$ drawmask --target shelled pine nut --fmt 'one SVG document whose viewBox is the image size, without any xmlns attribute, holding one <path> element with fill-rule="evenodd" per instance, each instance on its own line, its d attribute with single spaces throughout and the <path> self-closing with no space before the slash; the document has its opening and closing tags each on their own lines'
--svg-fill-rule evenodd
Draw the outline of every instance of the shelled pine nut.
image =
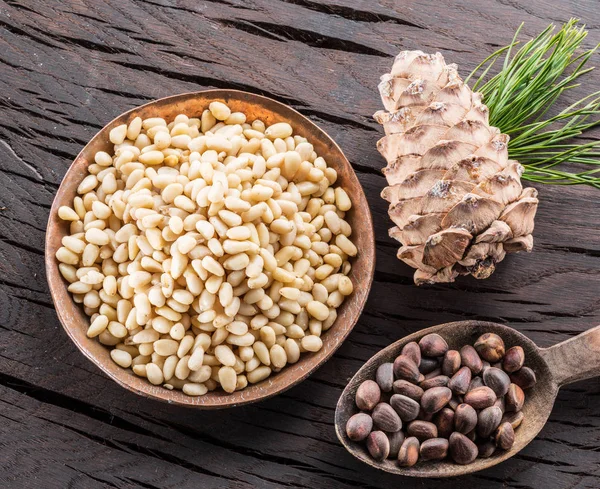
<svg viewBox="0 0 600 489">
<path fill-rule="evenodd" d="M 201 396 L 219 386 L 228 393 L 261 381 L 300 359 L 302 352 L 317 352 L 323 347 L 322 333 L 331 327 L 337 316 L 336 310 L 354 288 L 349 276 L 352 258 L 358 253 L 346 215 L 353 203 L 344 188 L 334 185 L 338 175 L 303 137 L 293 135 L 293 129 L 286 121 L 267 125 L 258 119 L 247 123 L 245 115 L 216 100 L 196 120 L 180 113 L 172 122 L 156 117 L 143 120 L 139 117 L 113 128 L 108 135 L 115 150 L 97 152 L 88 174 L 79 185 L 72 206 L 60 206 L 58 216 L 69 223 L 71 232 L 56 253 L 60 271 L 76 301 L 83 304 L 91 322 L 86 334 L 111 348 L 112 361 L 155 384 L 182 390 L 186 395 Z"/>
</svg>

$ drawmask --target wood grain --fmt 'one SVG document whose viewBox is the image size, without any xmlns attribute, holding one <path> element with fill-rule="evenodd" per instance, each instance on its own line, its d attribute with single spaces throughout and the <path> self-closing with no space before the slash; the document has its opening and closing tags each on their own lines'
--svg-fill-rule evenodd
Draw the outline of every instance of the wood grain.
<svg viewBox="0 0 600 489">
<path fill-rule="evenodd" d="M 597 189 L 541 187 L 533 254 L 508 257 L 488 281 L 465 279 L 451 285 L 419 288 L 412 285 L 412 271 L 395 258 L 396 245 L 388 236 L 387 204 L 378 196 L 385 183 L 375 142 L 382 135 L 371 115 L 381 107 L 375 86 L 400 48 L 438 50 L 465 73 L 499 46 L 508 43 L 519 24 L 525 22 L 524 35 L 533 35 L 551 22 L 564 22 L 575 14 L 590 26 L 589 47 L 600 41 L 600 17 L 595 0 L 419 0 L 200 0 L 0 0 L 0 384 L 0 486 L 11 488 L 185 488 L 190 487 L 275 488 L 288 487 L 335 488 L 456 487 L 457 481 L 421 483 L 376 471 L 352 458 L 336 439 L 332 420 L 336 402 L 349 378 L 378 350 L 418 329 L 445 322 L 468 319 L 488 320 L 513 326 L 541 346 L 549 346 L 600 323 L 600 210 Z M 60 327 L 50 300 L 43 270 L 44 231 L 52 199 L 71 161 L 94 134 L 116 115 L 154 98 L 209 88 L 243 89 L 270 96 L 297 109 L 329 133 L 343 149 L 355 169 L 370 202 L 377 240 L 376 275 L 370 298 L 358 325 L 334 357 L 304 383 L 266 402 L 221 413 L 201 413 L 140 399 L 109 380 L 77 351 Z M 549 422 L 536 440 L 521 453 L 501 465 L 458 481 L 471 487 L 550 488 L 594 488 L 600 486 L 600 383 L 587 381 L 562 388 Z M 591 73 L 578 93 L 600 91 L 600 75 Z"/>
</svg>

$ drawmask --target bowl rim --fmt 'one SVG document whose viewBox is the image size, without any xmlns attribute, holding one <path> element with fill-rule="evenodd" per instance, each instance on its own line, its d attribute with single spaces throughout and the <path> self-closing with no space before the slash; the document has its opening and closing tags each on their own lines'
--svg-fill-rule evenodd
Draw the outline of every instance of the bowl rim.
<svg viewBox="0 0 600 489">
<path fill-rule="evenodd" d="M 327 361 L 341 345 L 355 326 L 367 301 L 373 280 L 375 268 L 375 242 L 373 222 L 366 195 L 349 161 L 339 146 L 326 132 L 305 116 L 289 106 L 268 97 L 240 90 L 212 89 L 182 93 L 154 100 L 133 108 L 117 116 L 95 133 L 73 161 L 64 175 L 53 200 L 46 229 L 44 258 L 46 275 L 51 297 L 59 320 L 70 339 L 85 356 L 116 383 L 138 395 L 164 402 L 203 409 L 219 409 L 244 405 L 268 399 L 287 390 L 303 381 Z M 273 113 L 279 119 L 284 113 L 301 122 L 300 127 L 294 127 L 294 134 L 310 132 L 323 140 L 323 144 L 329 146 L 339 162 L 336 167 L 347 168 L 347 183 L 353 183 L 353 210 L 360 209 L 361 238 L 360 253 L 356 259 L 364 261 L 366 273 L 360 276 L 360 284 L 355 284 L 354 293 L 340 306 L 349 308 L 349 317 L 344 328 L 340 328 L 338 317 L 327 334 L 332 335 L 334 327 L 339 326 L 334 339 L 326 350 L 325 345 L 319 352 L 302 354 L 300 361 L 284 368 L 283 372 L 296 366 L 299 373 L 292 376 L 290 381 L 274 387 L 273 379 L 281 376 L 280 371 L 274 376 L 230 394 L 219 391 L 210 392 L 204 396 L 189 396 L 176 389 L 169 390 L 161 386 L 154 386 L 144 378 L 135 376 L 130 370 L 117 366 L 109 357 L 110 348 L 78 331 L 72 317 L 66 309 L 80 311 L 74 315 L 84 317 L 83 309 L 73 301 L 54 255 L 65 233 L 61 231 L 61 221 L 56 214 L 68 185 L 72 185 L 77 170 L 82 164 L 85 171 L 91 162 L 85 156 L 95 142 L 104 136 L 106 140 L 110 129 L 131 119 L 139 112 L 154 106 L 162 107 L 179 102 L 187 102 L 196 98 L 206 98 L 210 100 L 232 100 L 254 104 Z M 97 349 L 93 344 L 100 346 L 106 353 L 106 358 L 99 358 Z M 302 368 L 302 358 L 309 368 Z"/>
</svg>

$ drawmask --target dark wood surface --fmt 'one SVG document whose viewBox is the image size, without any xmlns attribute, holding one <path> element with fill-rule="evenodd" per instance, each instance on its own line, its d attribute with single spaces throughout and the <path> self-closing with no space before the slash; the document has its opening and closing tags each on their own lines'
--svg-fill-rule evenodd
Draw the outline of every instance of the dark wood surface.
<svg viewBox="0 0 600 489">
<path fill-rule="evenodd" d="M 381 107 L 375 85 L 399 49 L 439 50 L 466 73 L 498 46 L 508 43 L 520 22 L 525 21 L 524 35 L 533 35 L 551 22 L 561 23 L 576 14 L 591 27 L 587 46 L 600 42 L 600 15 L 596 0 L 322 0 L 52 0 L 0 0 L 0 447 L 0 486 L 10 488 L 198 488 L 341 488 L 438 487 L 595 488 L 600 487 L 600 385 L 596 379 L 568 386 L 560 392 L 547 427 L 522 453 L 499 466 L 459 480 L 415 481 L 379 472 L 355 460 L 338 442 L 333 427 L 334 407 L 346 382 L 371 355 L 404 335 L 438 323 L 464 319 L 490 320 L 514 326 L 541 346 L 549 346 L 600 323 L 600 193 L 596 189 L 541 187 L 533 254 L 509 256 L 489 280 L 463 279 L 452 285 L 417 288 L 412 284 L 412 270 L 395 259 L 396 244 L 387 236 L 388 221 L 385 202 L 378 197 L 385 180 L 379 172 L 384 163 L 374 147 L 381 131 L 370 115 Z M 71 161 L 98 129 L 121 112 L 155 98 L 205 88 L 237 88 L 257 92 L 287 103 L 315 121 L 339 143 L 353 165 L 371 203 L 377 239 L 377 268 L 370 299 L 357 327 L 332 359 L 302 384 L 268 402 L 228 411 L 201 412 L 141 399 L 114 384 L 79 353 L 59 325 L 48 292 L 43 269 L 44 231 L 52 198 Z M 600 90 L 600 75 L 592 73 L 585 80 L 586 92 Z"/>
</svg>

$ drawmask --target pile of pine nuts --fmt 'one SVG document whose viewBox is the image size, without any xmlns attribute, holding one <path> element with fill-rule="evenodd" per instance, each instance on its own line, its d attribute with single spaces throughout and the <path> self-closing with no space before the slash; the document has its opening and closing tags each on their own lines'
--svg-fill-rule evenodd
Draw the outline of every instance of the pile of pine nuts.
<svg viewBox="0 0 600 489">
<path fill-rule="evenodd" d="M 79 187 L 72 207 L 62 206 L 58 211 L 59 218 L 70 222 L 70 232 L 55 255 L 70 292 L 91 319 L 87 335 L 112 348 L 110 355 L 114 362 L 155 384 L 196 396 L 220 387 L 229 393 L 261 381 L 299 359 L 301 352 L 316 352 L 322 348 L 321 335 L 335 323 L 336 310 L 353 290 L 349 259 L 357 254 L 345 214 L 351 207 L 351 200 L 342 187 L 333 187 L 338 176 L 305 138 L 293 134 L 292 126 L 282 121 L 266 127 L 260 119 L 247 124 L 245 114 L 232 111 L 223 103 L 214 100 L 198 119 L 181 114 L 168 124 L 163 118 L 135 119 L 111 129 L 109 137 L 114 146 L 114 155 L 99 150 Z"/>
</svg>

